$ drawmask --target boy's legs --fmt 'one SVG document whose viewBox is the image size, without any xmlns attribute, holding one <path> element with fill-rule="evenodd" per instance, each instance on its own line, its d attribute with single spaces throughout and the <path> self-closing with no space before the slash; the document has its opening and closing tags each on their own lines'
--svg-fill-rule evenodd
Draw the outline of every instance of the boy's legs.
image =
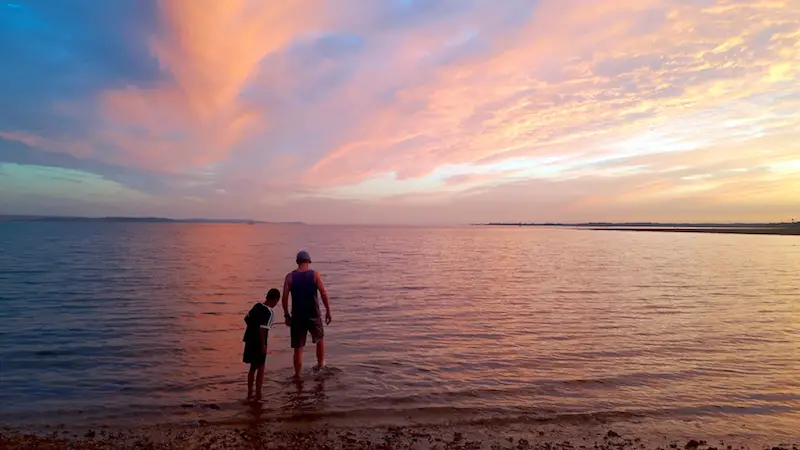
<svg viewBox="0 0 800 450">
<path fill-rule="evenodd" d="M 264 377 L 265 367 L 265 363 L 260 365 L 257 369 L 256 384 L 256 399 L 261 399 L 262 395 L 262 389 Z"/>
<path fill-rule="evenodd" d="M 248 377 L 247 381 L 248 385 L 248 392 L 247 397 L 248 399 L 252 398 L 253 393 L 254 375 L 255 377 L 256 367 L 253 365 L 251 365 L 248 373 Z"/>
</svg>

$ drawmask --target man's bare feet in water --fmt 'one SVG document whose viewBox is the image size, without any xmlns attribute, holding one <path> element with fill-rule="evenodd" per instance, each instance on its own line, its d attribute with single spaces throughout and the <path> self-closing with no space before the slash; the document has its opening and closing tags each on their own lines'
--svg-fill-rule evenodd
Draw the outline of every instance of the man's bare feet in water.
<svg viewBox="0 0 800 450">
<path fill-rule="evenodd" d="M 246 399 L 246 402 L 260 401 L 262 398 L 262 393 L 257 391 L 254 396 L 252 392 L 248 392 Z"/>
</svg>

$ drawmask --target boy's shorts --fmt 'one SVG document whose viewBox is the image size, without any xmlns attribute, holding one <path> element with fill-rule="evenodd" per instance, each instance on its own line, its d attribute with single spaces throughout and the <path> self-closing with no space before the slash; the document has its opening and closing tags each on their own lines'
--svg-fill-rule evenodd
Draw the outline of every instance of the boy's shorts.
<svg viewBox="0 0 800 450">
<path fill-rule="evenodd" d="M 312 341 L 315 345 L 324 338 L 324 331 L 321 318 L 317 317 L 315 318 L 296 319 L 292 318 L 290 329 L 291 348 L 303 348 L 306 344 L 307 335 L 311 333 Z"/>
<path fill-rule="evenodd" d="M 253 367 L 259 367 L 265 364 L 266 358 L 266 354 L 263 353 L 260 343 L 256 342 L 250 343 L 249 341 L 245 346 L 243 357 L 243 362 L 249 364 Z"/>
</svg>

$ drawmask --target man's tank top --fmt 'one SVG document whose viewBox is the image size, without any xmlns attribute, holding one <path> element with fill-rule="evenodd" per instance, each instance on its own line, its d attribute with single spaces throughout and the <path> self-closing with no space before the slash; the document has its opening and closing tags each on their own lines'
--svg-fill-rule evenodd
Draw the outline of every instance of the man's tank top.
<svg viewBox="0 0 800 450">
<path fill-rule="evenodd" d="M 308 270 L 303 272 L 296 271 L 292 272 L 291 287 L 290 289 L 292 301 L 292 314 L 293 318 L 302 319 L 318 319 L 320 316 L 320 311 L 317 296 L 318 291 L 315 279 L 315 270 Z"/>
</svg>

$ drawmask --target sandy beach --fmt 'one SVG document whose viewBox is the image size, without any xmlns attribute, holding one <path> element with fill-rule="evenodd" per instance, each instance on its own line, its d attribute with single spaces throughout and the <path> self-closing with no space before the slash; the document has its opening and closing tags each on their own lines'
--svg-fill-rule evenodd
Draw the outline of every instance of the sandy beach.
<svg viewBox="0 0 800 450">
<path fill-rule="evenodd" d="M 296 424 L 257 423 L 233 425 L 213 425 L 202 422 L 193 426 L 181 427 L 157 427 L 135 430 L 75 430 L 57 429 L 47 434 L 27 434 L 11 430 L 0 431 L 0 448 L 5 449 L 245 449 L 327 450 L 340 449 L 369 449 L 510 450 L 539 449 L 556 450 L 597 449 L 722 450 L 747 449 L 798 450 L 798 442 L 770 441 L 741 437 L 704 437 L 687 425 L 684 435 L 669 435 L 660 433 L 658 425 L 622 423 L 529 424 L 506 424 L 446 426 L 364 427 L 330 427 L 324 424 Z"/>
</svg>

